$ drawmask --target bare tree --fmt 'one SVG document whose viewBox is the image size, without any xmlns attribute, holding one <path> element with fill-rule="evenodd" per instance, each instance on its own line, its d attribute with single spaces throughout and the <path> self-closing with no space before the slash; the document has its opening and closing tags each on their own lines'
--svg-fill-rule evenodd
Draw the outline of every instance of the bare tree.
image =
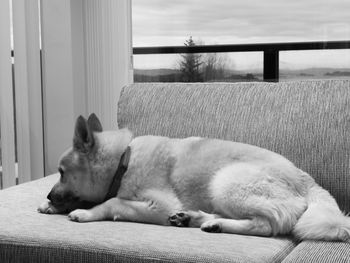
<svg viewBox="0 0 350 263">
<path fill-rule="evenodd" d="M 208 53 L 204 55 L 202 54 L 190 53 L 188 54 L 181 54 L 181 59 L 179 63 L 179 67 L 181 72 L 181 80 L 185 82 L 198 82 L 218 80 L 223 80 L 226 76 L 229 68 L 232 63 L 226 54 L 218 53 Z M 189 47 L 197 45 L 191 36 L 184 44 Z M 204 45 L 203 41 L 198 41 L 199 45 Z"/>
<path fill-rule="evenodd" d="M 209 53 L 205 56 L 203 65 L 204 79 L 206 81 L 217 80 L 221 80 L 225 78 L 225 74 L 228 68 L 228 58 L 226 55 L 215 53 Z"/>
</svg>

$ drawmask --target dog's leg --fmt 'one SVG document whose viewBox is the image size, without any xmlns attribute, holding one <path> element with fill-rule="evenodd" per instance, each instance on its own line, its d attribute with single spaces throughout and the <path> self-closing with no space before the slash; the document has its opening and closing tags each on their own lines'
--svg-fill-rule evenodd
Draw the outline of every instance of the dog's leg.
<svg viewBox="0 0 350 263">
<path fill-rule="evenodd" d="M 117 198 L 113 198 L 109 200 L 88 210 L 80 209 L 75 210 L 68 215 L 69 219 L 73 221 L 82 222 L 98 221 L 102 220 L 127 221 L 139 222 L 156 224 L 163 225 L 169 225 L 168 219 L 170 214 L 169 208 L 163 206 L 156 202 L 150 201 L 137 201 L 125 200 Z"/>
<path fill-rule="evenodd" d="M 202 224 L 201 227 L 202 231 L 211 232 L 220 233 L 218 232 L 226 233 L 241 234 L 246 235 L 269 236 L 273 234 L 271 225 L 267 219 L 259 217 L 256 217 L 252 219 L 240 219 L 242 220 L 228 219 L 220 218 L 207 221 Z"/>
</svg>

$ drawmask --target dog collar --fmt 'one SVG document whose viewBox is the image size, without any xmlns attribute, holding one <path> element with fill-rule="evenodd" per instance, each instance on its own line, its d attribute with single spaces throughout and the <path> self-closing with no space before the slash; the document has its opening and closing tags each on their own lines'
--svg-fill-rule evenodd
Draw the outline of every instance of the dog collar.
<svg viewBox="0 0 350 263">
<path fill-rule="evenodd" d="M 121 181 L 123 177 L 123 176 L 127 170 L 130 158 L 131 153 L 131 149 L 130 146 L 128 146 L 125 151 L 122 155 L 119 162 L 118 167 L 111 184 L 108 192 L 106 196 L 104 201 L 106 201 L 112 198 L 117 196 L 118 191 L 120 187 Z"/>
</svg>

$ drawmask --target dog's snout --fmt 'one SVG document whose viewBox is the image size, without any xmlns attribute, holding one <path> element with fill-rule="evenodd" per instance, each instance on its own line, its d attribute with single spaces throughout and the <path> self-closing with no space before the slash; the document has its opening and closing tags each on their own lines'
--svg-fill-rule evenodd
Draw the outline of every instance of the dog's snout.
<svg viewBox="0 0 350 263">
<path fill-rule="evenodd" d="M 71 193 L 69 192 L 62 192 L 64 193 L 57 192 L 52 190 L 47 196 L 47 199 L 50 200 L 53 205 L 61 205 L 67 203 L 75 202 L 79 201 L 79 198 Z"/>
<path fill-rule="evenodd" d="M 52 203 L 59 204 L 61 203 L 64 202 L 64 198 L 61 194 L 57 193 L 55 193 L 52 191 L 48 194 L 47 199 L 50 200 Z"/>
</svg>

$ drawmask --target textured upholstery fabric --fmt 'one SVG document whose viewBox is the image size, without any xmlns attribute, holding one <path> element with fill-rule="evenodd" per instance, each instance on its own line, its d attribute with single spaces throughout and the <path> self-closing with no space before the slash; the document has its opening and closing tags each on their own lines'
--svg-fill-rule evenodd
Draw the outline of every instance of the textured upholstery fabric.
<svg viewBox="0 0 350 263">
<path fill-rule="evenodd" d="M 314 262 L 321 263 L 325 262 L 330 263 L 346 263 L 350 262 L 350 243 L 332 242 L 304 241 L 297 246 L 286 258 L 282 263 L 297 263 Z"/>
<path fill-rule="evenodd" d="M 212 234 L 203 232 L 199 229 L 170 227 L 123 222 L 102 222 L 80 223 L 70 222 L 65 215 L 44 215 L 36 212 L 37 207 L 43 200 L 53 185 L 58 179 L 58 175 L 53 175 L 36 181 L 0 191 L 0 262 L 31 262 L 35 263 L 62 262 L 89 262 L 93 263 L 112 262 L 257 262 L 280 262 L 291 252 L 296 244 L 287 238 L 265 238 L 223 234 Z"/>
<path fill-rule="evenodd" d="M 198 83 L 194 84 L 172 83 L 134 84 L 125 88 L 122 93 L 119 105 L 118 121 L 120 127 L 128 127 L 136 136 L 149 134 L 176 137 L 198 136 L 211 137 L 243 142 L 263 147 L 282 154 L 315 178 L 317 182 L 330 191 L 336 198 L 342 210 L 350 211 L 350 170 L 349 166 L 350 154 L 350 80 L 327 80 L 325 81 L 308 81 L 277 83 Z"/>
<path fill-rule="evenodd" d="M 118 120 L 120 127 L 129 127 L 136 136 L 148 134 L 162 135 L 174 137 L 201 136 L 219 138 L 255 144 L 281 153 L 309 173 L 335 196 L 343 209 L 350 211 L 350 180 L 349 175 L 350 133 L 350 80 L 338 81 L 313 81 L 284 83 L 196 84 L 134 84 L 123 89 L 119 103 Z M 225 234 L 213 234 L 202 232 L 198 229 L 169 227 L 123 222 L 94 222 L 81 224 L 69 221 L 65 215 L 44 215 L 36 212 L 36 208 L 42 202 L 53 185 L 58 179 L 58 174 L 42 179 L 0 191 L 0 262 L 157 262 L 282 262 L 350 262 L 349 244 L 305 241 L 297 245 L 291 238 L 267 238 Z"/>
</svg>

